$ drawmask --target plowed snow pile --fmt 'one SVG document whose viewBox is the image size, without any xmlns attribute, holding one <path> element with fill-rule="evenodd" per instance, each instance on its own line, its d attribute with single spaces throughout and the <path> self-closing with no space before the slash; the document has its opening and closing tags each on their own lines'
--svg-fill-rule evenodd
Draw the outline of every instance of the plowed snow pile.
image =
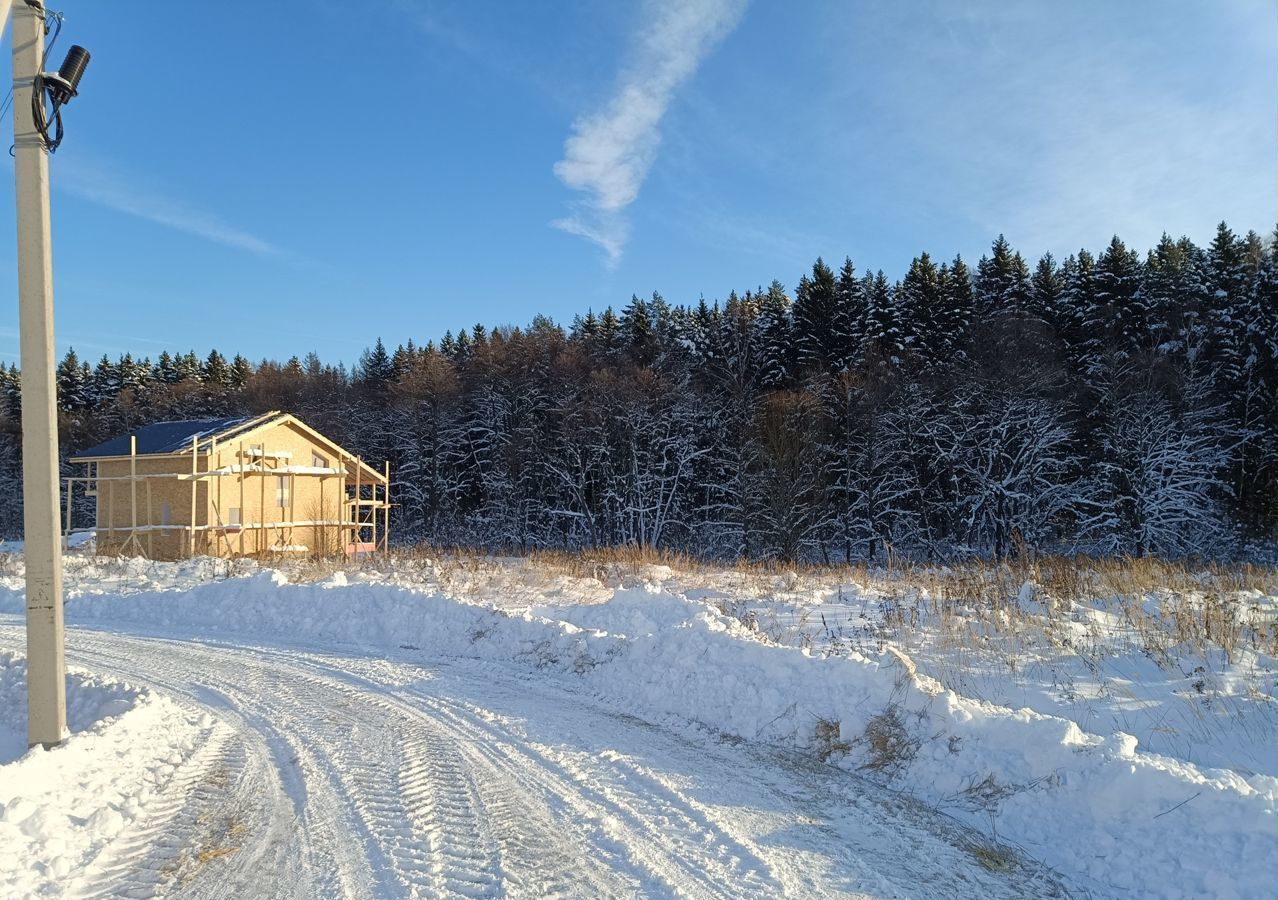
<svg viewBox="0 0 1278 900">
<path fill-rule="evenodd" d="M 56 751 L 26 750 L 26 687 L 24 658 L 0 649 L 0 894 L 6 897 L 59 896 L 67 874 L 95 864 L 102 849 L 128 825 L 163 813 L 150 803 L 157 790 L 173 780 L 215 726 L 211 719 L 190 716 L 167 698 L 115 680 L 72 670 L 68 676 L 67 709 L 70 737 Z"/>
<path fill-rule="evenodd" d="M 580 683 L 620 711 L 658 718 L 665 724 L 804 749 L 833 765 L 868 774 L 1024 849 L 1097 897 L 1270 897 L 1278 861 L 1278 780 L 1272 774 L 1206 765 L 1143 750 L 1136 737 L 1113 728 L 1087 729 L 1063 716 L 986 702 L 950 690 L 897 647 L 828 649 L 771 641 L 717 604 L 658 575 L 646 585 L 593 591 L 590 603 L 574 603 L 570 590 L 546 590 L 540 603 L 511 604 L 476 591 L 453 597 L 427 586 L 414 588 L 394 574 L 336 574 L 319 583 L 293 583 L 280 571 L 264 571 L 208 582 L 199 564 L 149 565 L 126 571 L 81 566 L 70 578 L 67 621 L 164 635 L 361 649 L 390 657 L 469 657 L 519 664 Z M 11 806 L 21 784 L 38 784 L 46 795 L 70 792 L 59 815 L 76 817 L 83 847 L 136 807 L 137 787 L 172 770 L 154 768 L 156 755 L 127 752 L 159 742 L 167 766 L 177 766 L 207 723 L 185 721 L 171 706 L 143 692 L 132 696 L 133 711 L 71 740 L 92 773 L 80 787 L 67 786 L 37 752 L 0 768 L 1 844 L 8 872 L 54 825 L 23 826 L 23 809 Z M 0 595 L 0 613 L 21 610 L 19 583 L 10 577 Z M 1258 737 L 1259 745 L 1277 751 L 1272 727 Z M 66 850 L 55 857 L 70 862 L 78 851 Z"/>
</svg>

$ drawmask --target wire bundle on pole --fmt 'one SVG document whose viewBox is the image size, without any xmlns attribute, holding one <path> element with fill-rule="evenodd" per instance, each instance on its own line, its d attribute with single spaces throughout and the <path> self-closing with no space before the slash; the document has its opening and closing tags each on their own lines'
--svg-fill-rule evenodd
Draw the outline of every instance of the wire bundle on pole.
<svg viewBox="0 0 1278 900">
<path fill-rule="evenodd" d="M 47 69 L 48 56 L 60 33 L 64 16 L 59 12 L 45 10 L 37 0 L 26 0 L 28 5 L 44 13 L 45 34 L 50 36 L 42 52 L 40 68 L 33 78 L 32 89 L 32 115 L 34 126 L 48 151 L 54 153 L 64 137 L 61 108 L 65 101 L 60 99 L 51 91 L 44 74 Z M 53 109 L 47 108 L 51 100 Z M 49 134 L 52 125 L 54 135 Z"/>
</svg>

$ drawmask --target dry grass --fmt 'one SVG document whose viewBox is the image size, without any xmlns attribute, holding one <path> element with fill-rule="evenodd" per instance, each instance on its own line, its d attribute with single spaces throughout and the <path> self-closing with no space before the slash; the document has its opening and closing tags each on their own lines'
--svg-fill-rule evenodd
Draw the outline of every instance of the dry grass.
<svg viewBox="0 0 1278 900">
<path fill-rule="evenodd" d="M 920 741 L 910 733 L 895 706 L 890 706 L 869 721 L 858 743 L 864 744 L 866 751 L 866 761 L 861 768 L 884 773 L 890 776 L 905 770 L 916 757 L 921 745 Z"/>
<path fill-rule="evenodd" d="M 845 756 L 850 752 L 852 746 L 850 742 L 841 738 L 841 723 L 837 720 L 818 717 L 814 730 L 813 742 L 816 755 L 823 762 L 828 762 L 833 758 Z"/>
<path fill-rule="evenodd" d="M 1019 861 L 1019 857 L 1014 849 L 990 839 L 978 839 L 974 838 L 962 843 L 962 848 L 972 856 L 978 864 L 990 872 L 1001 873 L 1006 873 L 1015 868 Z"/>
<path fill-rule="evenodd" d="M 1247 607 L 1242 591 L 1278 595 L 1278 570 L 1268 566 L 1206 563 L 1198 565 L 1154 559 L 1027 556 L 1008 561 L 969 560 L 957 565 L 924 565 L 892 559 L 887 567 L 872 569 L 865 565 L 793 565 L 772 561 L 710 562 L 676 551 L 624 546 L 577 551 L 537 550 L 517 556 L 499 556 L 470 548 L 421 545 L 395 548 L 387 557 L 287 559 L 277 563 L 294 581 L 320 581 L 339 572 L 391 574 L 400 582 L 461 596 L 486 592 L 530 603 L 567 581 L 589 582 L 604 590 L 672 577 L 679 590 L 705 586 L 733 598 L 766 599 L 840 591 L 850 584 L 876 596 L 874 640 L 909 640 L 926 627 L 929 641 L 943 648 L 986 650 L 993 644 L 1004 647 L 1011 659 L 1026 647 L 1055 647 L 1084 655 L 1101 653 L 1113 629 L 1080 637 L 1077 618 L 1069 625 L 1070 612 L 1084 606 L 1121 624 L 1133 645 L 1161 665 L 1171 666 L 1181 649 L 1201 654 L 1219 648 L 1232 660 L 1243 648 L 1278 655 L 1278 623 Z M 723 600 L 719 608 L 768 639 L 782 640 L 784 629 L 770 625 L 756 606 Z M 209 578 L 225 578 L 244 567 L 239 561 L 209 568 Z M 0 574 L 16 574 L 20 564 L 15 554 L 0 554 Z M 123 577 L 137 560 L 116 560 Z"/>
<path fill-rule="evenodd" d="M 767 598 L 788 594 L 814 594 L 851 584 L 874 589 L 880 599 L 876 614 L 886 635 L 908 637 L 926 623 L 941 644 L 954 647 L 987 647 L 992 639 L 1013 649 L 1021 643 L 1046 644 L 1085 653 L 1075 629 L 1064 629 L 1064 614 L 1081 603 L 1118 620 L 1152 660 L 1170 660 L 1177 646 L 1199 651 L 1221 648 L 1232 659 L 1243 648 L 1278 654 L 1278 624 L 1250 615 L 1237 595 L 1245 590 L 1278 595 L 1278 569 L 1254 565 L 1190 564 L 1154 559 L 1043 556 L 1001 562 L 974 560 L 951 566 L 913 564 L 894 559 L 888 568 L 872 569 L 864 565 L 789 565 L 771 561 L 708 562 L 681 552 L 630 546 L 608 547 L 581 551 L 535 550 L 519 556 L 498 556 L 470 548 L 422 545 L 394 549 L 389 557 L 327 558 L 288 561 L 282 565 L 293 580 L 323 580 L 336 572 L 391 571 L 403 581 L 458 594 L 495 589 L 529 599 L 563 579 L 594 582 L 605 589 L 630 586 L 671 576 L 681 588 L 713 586 L 740 597 Z M 743 623 L 767 637 L 771 633 L 755 611 L 737 611 L 751 620 Z"/>
</svg>

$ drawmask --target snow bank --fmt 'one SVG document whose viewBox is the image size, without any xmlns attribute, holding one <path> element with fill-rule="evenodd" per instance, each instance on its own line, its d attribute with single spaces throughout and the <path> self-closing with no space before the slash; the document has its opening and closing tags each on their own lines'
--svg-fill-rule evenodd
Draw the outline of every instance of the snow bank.
<svg viewBox="0 0 1278 900">
<path fill-rule="evenodd" d="M 619 590 L 600 605 L 538 607 L 507 613 L 445 596 L 336 576 L 323 583 L 292 584 L 278 571 L 173 590 L 81 597 L 67 604 L 70 622 L 139 623 L 147 628 L 240 639 L 269 637 L 302 643 L 353 644 L 388 654 L 462 655 L 523 664 L 575 675 L 592 690 L 630 712 L 695 721 L 725 735 L 806 748 L 836 765 L 867 773 L 1009 839 L 1103 897 L 1254 897 L 1270 895 L 1278 860 L 1278 778 L 1203 767 L 1142 751 L 1127 734 L 1090 735 L 1065 718 L 986 704 L 942 688 L 898 651 L 825 657 L 760 641 L 747 627 L 702 602 L 654 588 Z M 0 611 L 20 609 L 14 597 L 0 590 Z"/>
<path fill-rule="evenodd" d="M 72 669 L 68 675 L 67 712 L 70 737 L 55 750 L 26 749 L 26 697 L 25 664 L 21 656 L 0 649 L 0 897 L 61 896 L 67 875 L 91 868 L 103 849 L 130 824 L 149 815 L 149 802 L 205 740 L 215 724 L 211 718 L 183 710 L 167 698 L 125 683 Z"/>
</svg>

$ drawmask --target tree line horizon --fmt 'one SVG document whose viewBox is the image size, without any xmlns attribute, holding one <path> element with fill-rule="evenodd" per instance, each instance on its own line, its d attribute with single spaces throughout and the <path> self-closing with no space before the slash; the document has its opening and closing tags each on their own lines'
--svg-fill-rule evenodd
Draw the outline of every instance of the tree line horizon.
<svg viewBox="0 0 1278 900">
<path fill-rule="evenodd" d="M 403 540 L 500 551 L 628 545 L 684 551 L 702 558 L 881 563 L 888 555 L 935 561 L 1041 552 L 1208 558 L 1273 557 L 1278 538 L 1278 233 L 1237 235 L 1222 222 L 1208 246 L 1166 236 L 1142 256 L 1117 237 L 1096 254 L 1084 249 L 1059 261 L 1046 253 L 1033 267 L 1000 235 L 976 265 L 919 254 L 899 280 L 818 259 L 790 293 L 780 281 L 709 304 L 672 305 L 659 295 L 579 315 L 566 327 L 538 314 L 526 328 L 469 326 L 420 346 L 407 339 L 389 351 L 380 337 L 352 370 L 308 356 L 251 364 L 243 355 L 163 353 L 154 361 L 129 354 L 91 364 L 69 350 L 57 372 L 63 462 L 82 448 L 152 422 L 289 410 L 364 458 L 391 461 L 395 533 Z M 0 535 L 21 536 L 20 373 L 0 366 Z M 91 507 L 79 505 L 75 525 L 92 525 Z"/>
</svg>

